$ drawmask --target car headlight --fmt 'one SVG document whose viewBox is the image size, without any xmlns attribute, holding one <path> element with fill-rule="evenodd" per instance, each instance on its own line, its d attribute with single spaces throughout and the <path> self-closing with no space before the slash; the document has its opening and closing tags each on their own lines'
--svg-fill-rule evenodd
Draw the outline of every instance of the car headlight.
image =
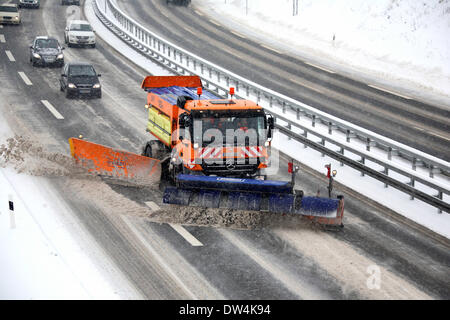
<svg viewBox="0 0 450 320">
<path fill-rule="evenodd" d="M 94 84 L 93 87 L 95 89 L 97 89 L 101 87 L 100 83 L 96 83 L 98 84 Z"/>
<path fill-rule="evenodd" d="M 64 55 L 62 53 L 58 55 L 57 58 L 58 59 L 63 59 L 64 57 Z"/>
<path fill-rule="evenodd" d="M 38 59 L 42 58 L 41 57 L 39 54 L 35 53 L 33 53 L 33 57 Z"/>
<path fill-rule="evenodd" d="M 17 16 L 14 17 L 15 20 L 19 20 L 19 17 Z"/>
<path fill-rule="evenodd" d="M 69 82 L 68 87 L 73 89 L 76 88 L 76 85 L 72 83 L 70 83 Z"/>
</svg>

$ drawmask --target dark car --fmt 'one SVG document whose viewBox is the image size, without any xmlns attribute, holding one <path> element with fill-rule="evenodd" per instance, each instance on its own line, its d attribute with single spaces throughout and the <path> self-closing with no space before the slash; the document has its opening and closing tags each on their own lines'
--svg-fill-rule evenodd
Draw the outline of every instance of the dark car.
<svg viewBox="0 0 450 320">
<path fill-rule="evenodd" d="M 80 5 L 80 0 L 61 0 L 61 5 Z"/>
<path fill-rule="evenodd" d="M 171 3 L 175 4 L 176 5 L 188 6 L 191 2 L 191 0 L 166 0 L 166 4 L 169 5 Z"/>
<path fill-rule="evenodd" d="M 64 66 L 64 55 L 62 51 L 66 48 L 61 47 L 57 39 L 52 37 L 42 36 L 37 36 L 30 47 L 30 61 L 34 66 L 39 65 L 45 66 L 46 65 L 54 65 L 60 67 Z"/>
<path fill-rule="evenodd" d="M 19 7 L 22 8 L 33 8 L 38 9 L 40 5 L 40 0 L 20 0 L 19 3 Z"/>
<path fill-rule="evenodd" d="M 91 64 L 82 62 L 70 62 L 65 65 L 60 80 L 60 90 L 65 92 L 67 98 L 74 97 L 84 96 L 101 98 L 102 94 L 101 87 L 98 77 L 102 76 L 96 73 L 95 69 Z"/>
</svg>

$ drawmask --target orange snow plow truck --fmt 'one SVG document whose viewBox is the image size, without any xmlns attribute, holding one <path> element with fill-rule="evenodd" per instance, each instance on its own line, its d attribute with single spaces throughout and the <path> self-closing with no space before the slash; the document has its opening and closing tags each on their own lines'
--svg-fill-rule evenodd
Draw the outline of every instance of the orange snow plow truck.
<svg viewBox="0 0 450 320">
<path fill-rule="evenodd" d="M 146 130 L 154 137 L 144 145 L 140 155 L 107 147 L 80 139 L 70 138 L 71 152 L 76 161 L 95 173 L 131 179 L 148 177 L 166 182 L 162 202 L 167 204 L 275 212 L 299 214 L 326 225 L 342 226 L 344 200 L 341 195 L 334 199 L 304 195 L 302 191 L 294 189 L 294 179 L 287 181 L 268 180 L 264 173 L 269 164 L 270 150 L 274 127 L 274 121 L 271 115 L 266 114 L 263 108 L 250 100 L 234 99 L 234 89 L 230 88 L 230 98 L 226 99 L 208 91 L 203 91 L 201 80 L 198 76 L 147 76 L 141 86 L 147 93 L 148 122 Z M 290 172 L 295 174 L 290 163 Z"/>
</svg>

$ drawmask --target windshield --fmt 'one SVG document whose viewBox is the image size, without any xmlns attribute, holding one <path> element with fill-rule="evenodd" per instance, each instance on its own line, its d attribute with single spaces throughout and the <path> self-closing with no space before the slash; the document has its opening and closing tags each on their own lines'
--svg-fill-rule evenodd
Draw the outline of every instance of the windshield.
<svg viewBox="0 0 450 320">
<path fill-rule="evenodd" d="M 69 76 L 96 76 L 96 73 L 93 67 L 89 65 L 73 65 L 75 66 L 70 66 L 69 71 Z"/>
<path fill-rule="evenodd" d="M 252 146 L 261 145 L 266 140 L 265 123 L 265 117 L 262 115 L 240 115 L 215 116 L 217 117 L 210 116 L 199 118 L 195 118 L 194 121 L 193 132 L 194 142 L 200 143 L 203 147 L 209 144 L 230 145 L 247 145 Z"/>
<path fill-rule="evenodd" d="M 3 12 L 18 12 L 18 9 L 16 7 L 10 6 L 0 6 L 0 11 Z"/>
<path fill-rule="evenodd" d="M 36 48 L 57 48 L 59 47 L 58 42 L 56 39 L 37 39 L 35 43 Z"/>
<path fill-rule="evenodd" d="M 71 24 L 70 29 L 70 31 L 92 31 L 92 29 L 90 25 L 88 24 Z"/>
</svg>

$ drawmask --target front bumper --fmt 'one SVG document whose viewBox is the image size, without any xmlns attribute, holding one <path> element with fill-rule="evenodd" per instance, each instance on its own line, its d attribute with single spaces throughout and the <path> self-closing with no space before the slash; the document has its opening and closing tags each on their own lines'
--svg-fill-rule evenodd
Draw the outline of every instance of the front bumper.
<svg viewBox="0 0 450 320">
<path fill-rule="evenodd" d="M 96 88 L 90 87 L 92 88 L 67 88 L 67 92 L 69 96 L 73 96 L 82 97 L 82 96 L 87 97 L 97 97 L 101 96 L 101 86 L 100 88 Z"/>
<path fill-rule="evenodd" d="M 13 18 L 9 19 L 6 17 L 0 17 L 0 24 L 17 24 L 17 25 L 21 23 L 21 19 L 17 20 Z"/>
<path fill-rule="evenodd" d="M 69 44 L 72 45 L 86 46 L 87 45 L 93 45 L 96 43 L 96 39 L 83 39 L 73 38 L 69 38 L 68 41 Z"/>
<path fill-rule="evenodd" d="M 40 4 L 38 3 L 19 3 L 19 8 L 39 8 Z"/>
<path fill-rule="evenodd" d="M 62 67 L 64 64 L 64 59 L 60 59 L 41 57 L 40 59 L 38 58 L 33 57 L 32 60 L 34 63 L 34 64 L 42 66 L 57 66 Z"/>
<path fill-rule="evenodd" d="M 80 1 L 78 0 L 63 0 L 63 4 L 66 5 L 80 5 Z"/>
</svg>

